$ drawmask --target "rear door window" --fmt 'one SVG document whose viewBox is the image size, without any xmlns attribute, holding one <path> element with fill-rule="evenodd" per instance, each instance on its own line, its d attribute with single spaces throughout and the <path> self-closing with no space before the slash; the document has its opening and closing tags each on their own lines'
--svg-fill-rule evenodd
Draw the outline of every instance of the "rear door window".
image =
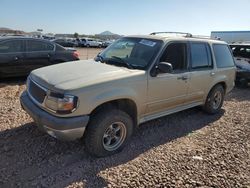
<svg viewBox="0 0 250 188">
<path fill-rule="evenodd" d="M 212 68 L 212 62 L 210 49 L 207 43 L 191 43 L 191 58 L 192 62 L 191 67 L 193 69 L 205 69 Z"/>
<path fill-rule="evenodd" d="M 28 52 L 46 51 L 52 51 L 54 49 L 54 45 L 51 44 L 46 42 L 41 41 L 29 40 L 27 41 L 27 45 L 26 47 Z"/>
<path fill-rule="evenodd" d="M 235 66 L 233 58 L 229 48 L 228 45 L 224 44 L 214 44 L 213 47 L 215 57 L 217 66 L 218 68 L 222 68 Z"/>
<path fill-rule="evenodd" d="M 10 40 L 12 41 L 7 41 L 0 43 L 0 53 L 12 53 L 23 52 L 23 41 L 21 40 Z"/>
</svg>

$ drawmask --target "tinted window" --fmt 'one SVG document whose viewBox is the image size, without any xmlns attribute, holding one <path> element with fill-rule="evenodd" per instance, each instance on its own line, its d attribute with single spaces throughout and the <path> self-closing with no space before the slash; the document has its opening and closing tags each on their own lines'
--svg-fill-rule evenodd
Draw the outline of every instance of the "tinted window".
<svg viewBox="0 0 250 188">
<path fill-rule="evenodd" d="M 34 41 L 31 40 L 27 41 L 27 51 L 52 51 L 54 47 L 52 44 L 40 41 Z"/>
<path fill-rule="evenodd" d="M 22 42 L 21 40 L 10 40 L 12 41 L 8 41 L 0 43 L 0 53 L 8 53 L 21 52 L 23 51 Z"/>
<path fill-rule="evenodd" d="M 192 65 L 192 69 L 197 69 L 210 68 L 212 67 L 211 56 L 211 54 L 208 45 L 204 43 L 191 43 L 191 53 Z"/>
<path fill-rule="evenodd" d="M 225 67 L 229 67 L 234 66 L 234 63 L 233 58 L 228 46 L 227 45 L 219 44 L 214 44 L 213 47 L 216 61 L 217 67 L 221 68 Z"/>
<path fill-rule="evenodd" d="M 186 44 L 184 43 L 173 43 L 168 45 L 163 55 L 160 60 L 162 62 L 167 62 L 172 64 L 174 72 L 175 71 L 182 70 L 186 69 L 187 65 L 186 67 Z"/>
</svg>

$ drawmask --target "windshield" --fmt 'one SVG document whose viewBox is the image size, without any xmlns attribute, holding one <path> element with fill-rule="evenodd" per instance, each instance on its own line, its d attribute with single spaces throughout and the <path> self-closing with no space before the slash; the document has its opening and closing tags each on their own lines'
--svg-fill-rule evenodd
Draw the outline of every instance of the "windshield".
<svg viewBox="0 0 250 188">
<path fill-rule="evenodd" d="M 119 66 L 124 66 L 131 69 L 141 69 L 145 70 L 147 67 L 155 57 L 159 50 L 163 42 L 159 40 L 150 39 L 136 38 L 130 38 L 126 37 L 118 40 L 112 44 L 95 58 L 96 61 L 100 61 L 100 62 L 114 65 Z"/>
</svg>

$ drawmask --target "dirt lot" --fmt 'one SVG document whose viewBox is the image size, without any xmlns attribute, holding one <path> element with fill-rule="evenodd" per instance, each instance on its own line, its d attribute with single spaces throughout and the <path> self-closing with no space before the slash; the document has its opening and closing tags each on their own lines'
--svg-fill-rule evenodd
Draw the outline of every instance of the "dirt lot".
<svg viewBox="0 0 250 188">
<path fill-rule="evenodd" d="M 240 187 L 250 188 L 250 88 L 244 89 L 235 89 L 227 97 L 222 110 L 219 114 L 211 116 L 204 113 L 198 108 L 194 108 L 143 124 L 134 135 L 128 146 L 120 153 L 110 157 L 98 159 L 91 158 L 84 150 L 81 140 L 73 142 L 61 142 L 45 134 L 39 132 L 32 120 L 21 108 L 19 101 L 20 94 L 25 89 L 24 80 L 19 78 L 0 82 L 0 187 L 101 187 L 174 187 Z"/>
<path fill-rule="evenodd" d="M 77 50 L 79 53 L 80 60 L 81 59 L 93 59 L 97 54 L 103 50 L 103 48 L 77 48 Z"/>
</svg>

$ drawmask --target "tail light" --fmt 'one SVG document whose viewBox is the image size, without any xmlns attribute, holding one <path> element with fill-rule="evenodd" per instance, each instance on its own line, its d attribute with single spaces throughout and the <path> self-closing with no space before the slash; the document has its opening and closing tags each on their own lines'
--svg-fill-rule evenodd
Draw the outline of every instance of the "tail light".
<svg viewBox="0 0 250 188">
<path fill-rule="evenodd" d="M 74 57 L 78 59 L 79 59 L 79 53 L 76 51 L 74 51 L 73 54 Z"/>
</svg>

